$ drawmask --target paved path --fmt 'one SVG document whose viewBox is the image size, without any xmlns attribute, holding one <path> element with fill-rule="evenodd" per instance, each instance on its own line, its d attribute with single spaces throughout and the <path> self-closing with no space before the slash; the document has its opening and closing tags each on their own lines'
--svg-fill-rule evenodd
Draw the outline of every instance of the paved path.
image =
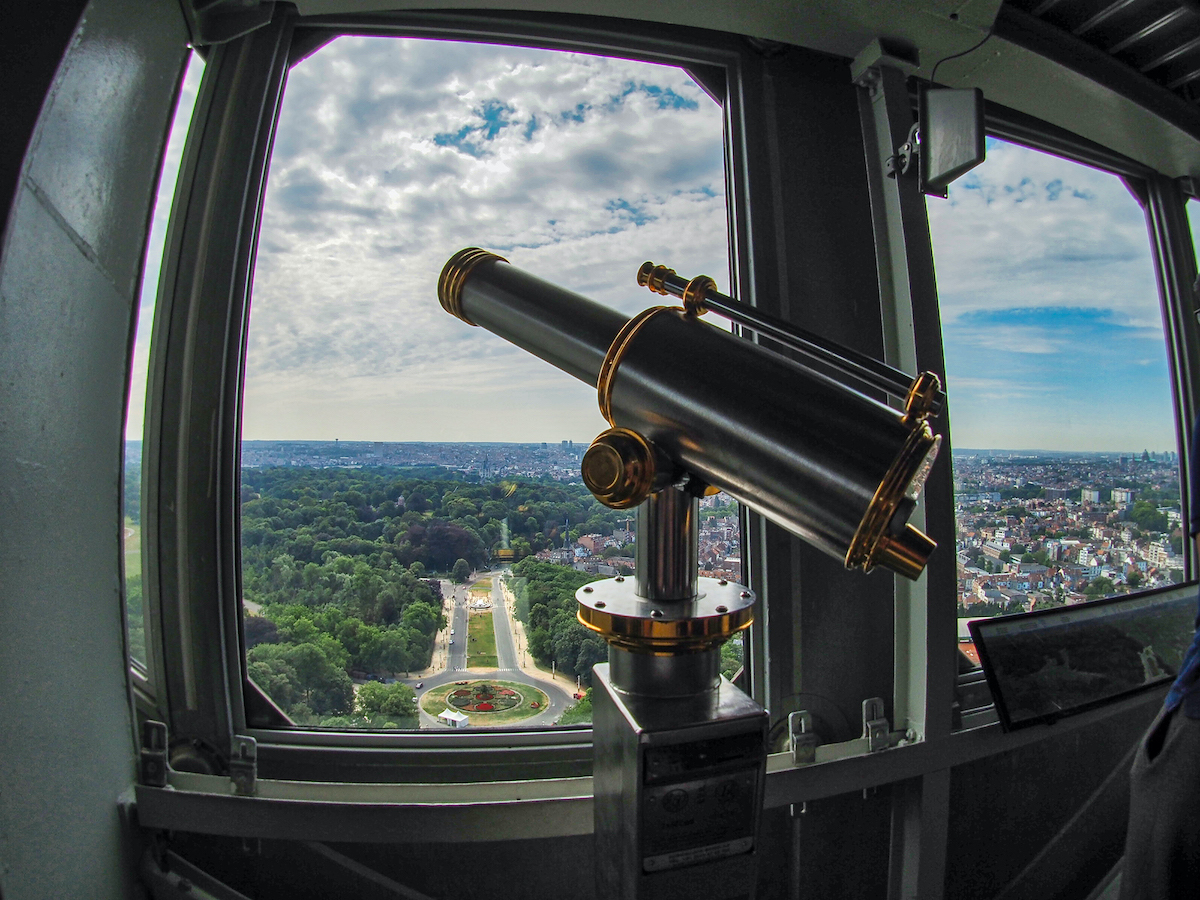
<svg viewBox="0 0 1200 900">
<path fill-rule="evenodd" d="M 502 589 L 500 575 L 493 575 L 492 580 L 492 616 L 499 672 L 506 673 L 520 671 L 508 609 Z"/>
</svg>

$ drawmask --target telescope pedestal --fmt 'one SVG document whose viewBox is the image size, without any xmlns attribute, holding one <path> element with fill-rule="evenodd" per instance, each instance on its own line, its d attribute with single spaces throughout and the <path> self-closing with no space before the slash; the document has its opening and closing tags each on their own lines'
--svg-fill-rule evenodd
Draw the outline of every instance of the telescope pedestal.
<svg viewBox="0 0 1200 900">
<path fill-rule="evenodd" d="M 714 900 L 753 898 L 757 876 L 757 841 L 765 775 L 767 712 L 720 675 L 716 686 L 696 694 L 670 697 L 629 693 L 613 683 L 612 673 L 621 667 L 619 655 L 632 655 L 615 648 L 610 651 L 610 662 L 593 668 L 593 714 L 596 882 L 597 896 L 627 900 L 680 898 Z"/>
<path fill-rule="evenodd" d="M 765 777 L 767 713 L 719 673 L 720 645 L 749 622 L 755 596 L 746 587 L 697 575 L 697 500 L 682 491 L 671 488 L 651 496 L 639 509 L 637 583 L 619 579 L 591 583 L 578 591 L 580 620 L 604 634 L 609 643 L 609 662 L 593 668 L 593 718 L 596 880 L 597 896 L 608 898 L 753 898 L 757 872 L 757 840 Z"/>
</svg>

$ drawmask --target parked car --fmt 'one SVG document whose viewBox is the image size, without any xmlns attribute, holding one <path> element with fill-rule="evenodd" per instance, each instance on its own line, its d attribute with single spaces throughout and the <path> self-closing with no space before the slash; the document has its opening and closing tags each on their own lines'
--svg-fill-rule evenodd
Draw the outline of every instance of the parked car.
<svg viewBox="0 0 1200 900">
<path fill-rule="evenodd" d="M 423 682 L 417 682 L 415 686 L 416 689 L 421 689 L 425 686 Z"/>
</svg>

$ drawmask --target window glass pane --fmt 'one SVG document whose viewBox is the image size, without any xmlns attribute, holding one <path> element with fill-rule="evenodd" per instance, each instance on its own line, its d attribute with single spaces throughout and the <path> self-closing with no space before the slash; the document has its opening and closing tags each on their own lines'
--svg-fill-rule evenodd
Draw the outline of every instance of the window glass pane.
<svg viewBox="0 0 1200 900">
<path fill-rule="evenodd" d="M 969 618 L 1029 611 L 1170 584 L 1181 579 L 1178 461 L 1162 320 L 1143 211 L 1117 176 L 990 138 L 987 162 L 951 186 L 949 200 L 928 199 L 944 333 L 956 500 L 960 638 L 969 641 L 964 624 Z"/>
<path fill-rule="evenodd" d="M 242 573 L 248 672 L 296 724 L 331 727 L 454 727 L 461 714 L 468 726 L 538 726 L 591 720 L 586 703 L 561 718 L 588 686 L 591 664 L 606 657 L 605 645 L 575 621 L 575 587 L 632 567 L 633 515 L 599 506 L 579 480 L 579 460 L 590 439 L 605 427 L 592 389 L 487 332 L 448 316 L 436 301 L 436 279 L 447 258 L 463 247 L 480 246 L 502 254 L 515 265 L 631 314 L 655 302 L 634 278 L 646 258 L 725 280 L 728 270 L 721 109 L 682 70 L 638 62 L 490 45 L 376 38 L 341 38 L 290 72 L 271 161 L 254 279 L 244 395 L 242 462 Z M 721 518 L 704 559 L 711 568 L 739 563 L 738 539 Z"/>
<path fill-rule="evenodd" d="M 1194 252 L 1200 261 L 1200 202 L 1193 198 L 1188 200 L 1185 207 L 1187 211 L 1192 239 Z"/>
<path fill-rule="evenodd" d="M 176 186 L 186 134 L 190 124 L 204 64 L 199 56 L 192 54 L 188 62 L 166 147 L 146 250 L 139 301 L 125 432 L 123 495 L 123 529 L 127 640 L 131 657 L 144 665 L 146 652 L 142 595 L 141 531 L 141 484 L 142 436 L 145 408 L 150 339 L 170 209 Z"/>
</svg>

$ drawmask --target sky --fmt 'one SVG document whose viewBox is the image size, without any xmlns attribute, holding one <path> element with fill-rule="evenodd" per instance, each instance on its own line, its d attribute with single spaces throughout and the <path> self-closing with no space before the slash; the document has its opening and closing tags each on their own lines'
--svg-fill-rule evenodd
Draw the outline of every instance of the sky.
<svg viewBox="0 0 1200 900">
<path fill-rule="evenodd" d="M 942 319 L 952 443 L 957 448 L 989 448 L 1112 451 L 1171 450 L 1176 448 L 1164 333 L 1143 210 L 1117 176 L 999 140 L 988 140 L 987 160 L 951 186 L 949 199 L 927 198 Z"/>
<path fill-rule="evenodd" d="M 243 432 L 244 439 L 588 441 L 604 428 L 593 389 L 482 329 L 471 327 L 443 312 L 436 298 L 436 280 L 448 257 L 463 247 L 478 246 L 499 253 L 521 268 L 632 314 L 656 299 L 634 280 L 639 265 L 648 259 L 728 283 L 721 110 L 682 70 L 627 61 L 485 45 L 374 38 L 343 38 L 298 66 L 290 76 L 272 157 L 253 289 Z"/>
<path fill-rule="evenodd" d="M 635 271 L 645 259 L 670 265 L 684 275 L 708 274 L 729 289 L 721 109 L 682 70 L 638 62 L 488 45 L 379 38 L 340 38 L 290 71 L 271 160 L 254 276 L 242 434 L 248 440 L 499 441 L 587 441 L 604 428 L 593 389 L 485 331 L 452 318 L 437 304 L 436 279 L 447 258 L 466 245 L 492 249 L 524 269 L 631 314 L 660 299 L 635 285 Z M 951 186 L 949 200 L 928 199 L 944 329 L 952 439 L 956 448 L 1095 450 L 1175 449 L 1164 341 L 1146 230 L 1140 207 L 1115 176 L 991 139 L 986 162 Z M 182 126 L 173 130 L 148 258 L 131 397 L 143 393 L 147 333 Z M 179 116 L 185 123 L 203 65 L 194 64 L 185 81 Z M 142 415 L 131 408 L 127 436 L 140 437 Z"/>
<path fill-rule="evenodd" d="M 194 52 L 189 59 L 182 83 L 161 168 L 156 201 L 147 242 L 140 292 L 126 424 L 126 439 L 139 441 L 142 437 L 152 327 L 168 221 L 186 136 L 204 67 L 204 61 Z"/>
</svg>

